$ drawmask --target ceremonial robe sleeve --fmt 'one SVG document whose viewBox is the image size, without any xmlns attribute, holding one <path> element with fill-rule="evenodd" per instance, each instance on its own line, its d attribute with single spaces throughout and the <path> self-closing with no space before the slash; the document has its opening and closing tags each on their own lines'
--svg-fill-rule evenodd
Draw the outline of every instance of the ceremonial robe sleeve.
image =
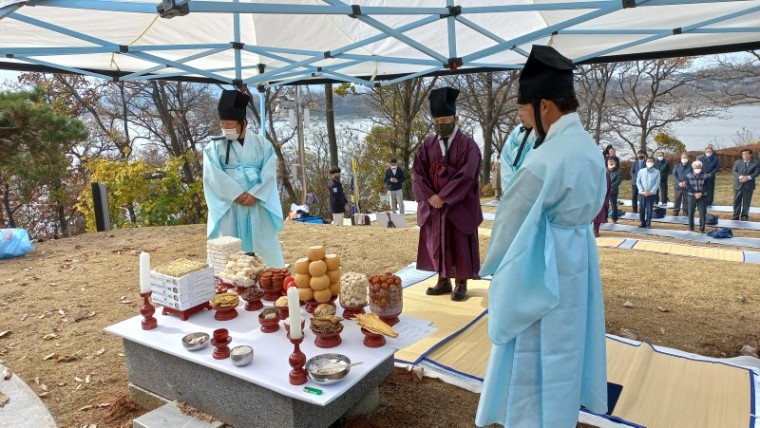
<svg viewBox="0 0 760 428">
<path fill-rule="evenodd" d="M 454 175 L 439 193 L 439 197 L 449 206 L 457 204 L 464 199 L 471 190 L 473 186 L 473 182 L 477 180 L 480 166 L 480 153 L 478 148 L 471 140 L 467 149 L 467 154 L 463 163 Z"/>
<path fill-rule="evenodd" d="M 210 237 L 218 225 L 218 222 L 231 207 L 237 197 L 246 192 L 234 179 L 225 172 L 222 165 L 217 148 L 217 143 L 213 141 L 203 149 L 203 179 L 204 195 L 207 203 L 208 211 L 208 233 Z"/>
<path fill-rule="evenodd" d="M 259 144 L 262 149 L 263 159 L 263 163 L 260 174 L 260 181 L 248 190 L 247 192 L 258 199 L 258 204 L 269 212 L 278 231 L 283 229 L 284 223 L 281 204 L 277 186 L 276 163 L 276 158 L 273 147 L 260 136 L 256 135 L 256 140 L 255 144 Z"/>
<path fill-rule="evenodd" d="M 505 345 L 559 304 L 559 289 L 554 242 L 543 206 L 546 193 L 545 171 L 523 168 L 519 170 L 506 189 L 495 220 L 487 257 L 480 272 L 480 276 L 493 275 L 489 291 L 489 336 L 495 345 Z"/>
<path fill-rule="evenodd" d="M 421 202 L 425 205 L 430 197 L 435 194 L 429 172 L 430 163 L 428 159 L 426 139 L 416 152 L 413 164 L 413 174 L 414 174 L 412 186 L 415 199 L 418 203 Z"/>
</svg>

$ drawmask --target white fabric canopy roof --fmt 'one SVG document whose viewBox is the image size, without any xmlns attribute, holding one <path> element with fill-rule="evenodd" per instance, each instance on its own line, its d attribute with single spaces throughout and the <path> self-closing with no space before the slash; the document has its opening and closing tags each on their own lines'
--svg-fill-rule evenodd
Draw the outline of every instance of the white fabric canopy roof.
<svg viewBox="0 0 760 428">
<path fill-rule="evenodd" d="M 169 19 L 158 16 L 156 0 L 44 0 L 34 1 L 0 0 L 0 68 L 22 70 L 58 70 L 126 80 L 153 78 L 215 81 L 256 86 L 328 79 L 370 84 L 382 81 L 389 84 L 409 77 L 445 72 L 461 72 L 521 68 L 532 44 L 549 44 L 578 63 L 727 52 L 760 48 L 760 0 L 731 1 L 681 0 L 603 0 L 599 1 L 511 0 L 356 0 L 358 8 L 339 0 L 201 1 L 186 1 L 187 14 Z"/>
</svg>

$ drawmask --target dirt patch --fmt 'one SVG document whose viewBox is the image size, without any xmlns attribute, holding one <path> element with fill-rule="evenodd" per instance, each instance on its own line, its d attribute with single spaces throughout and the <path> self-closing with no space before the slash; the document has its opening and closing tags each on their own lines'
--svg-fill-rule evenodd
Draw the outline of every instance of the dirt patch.
<svg viewBox="0 0 760 428">
<path fill-rule="evenodd" d="M 129 229 L 81 236 L 38 244 L 36 251 L 18 259 L 0 260 L 0 331 L 12 331 L 0 339 L 0 360 L 39 393 L 49 392 L 43 399 L 61 427 L 78 427 L 96 423 L 99 428 L 129 426 L 133 418 L 144 412 L 129 401 L 121 339 L 103 332 L 103 328 L 138 314 L 138 252 L 149 251 L 156 265 L 179 257 L 205 259 L 205 225 Z M 617 334 L 622 327 L 635 331 L 643 340 L 710 356 L 737 356 L 743 343 L 758 347 L 760 340 L 756 327 L 760 321 L 760 293 L 757 289 L 757 266 L 684 257 L 669 256 L 625 250 L 600 249 L 608 331 Z M 285 259 L 291 262 L 303 256 L 307 246 L 321 244 L 340 255 L 345 270 L 371 274 L 398 270 L 415 259 L 418 235 L 414 229 L 397 230 L 372 227 L 343 228 L 289 223 L 281 236 Z M 416 384 L 404 370 L 398 370 L 381 386 L 381 407 L 369 417 L 348 422 L 353 426 L 427 426 L 460 427 L 473 426 L 478 395 L 436 380 L 426 379 Z M 58 357 L 44 358 L 50 354 L 74 358 L 68 362 L 58 362 Z M 487 240 L 481 238 L 481 256 L 485 255 Z M 623 308 L 624 300 L 633 300 L 634 308 Z M 670 308 L 668 312 L 659 312 L 658 306 Z M 75 322 L 81 314 L 92 315 Z"/>
</svg>

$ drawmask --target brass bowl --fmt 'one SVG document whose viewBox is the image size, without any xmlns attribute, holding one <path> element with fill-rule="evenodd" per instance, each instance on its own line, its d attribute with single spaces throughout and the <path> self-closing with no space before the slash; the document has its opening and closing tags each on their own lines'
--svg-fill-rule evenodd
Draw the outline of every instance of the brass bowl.
<svg viewBox="0 0 760 428">
<path fill-rule="evenodd" d="M 209 343 L 209 334 L 202 332 L 196 332 L 185 335 L 182 339 L 182 343 L 185 349 L 189 351 L 194 351 L 202 349 L 206 347 Z"/>
<path fill-rule="evenodd" d="M 317 383 L 326 385 L 336 383 L 343 379 L 350 371 L 350 367 L 351 361 L 347 356 L 335 353 L 319 354 L 306 362 L 305 368 L 310 379 Z M 337 366 L 334 370 L 329 368 Z M 324 372 L 323 369 L 328 369 Z"/>
</svg>

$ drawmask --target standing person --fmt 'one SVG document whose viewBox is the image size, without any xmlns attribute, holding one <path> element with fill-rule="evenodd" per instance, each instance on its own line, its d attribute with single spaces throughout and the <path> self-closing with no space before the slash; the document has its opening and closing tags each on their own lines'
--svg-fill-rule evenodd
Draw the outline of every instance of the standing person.
<svg viewBox="0 0 760 428">
<path fill-rule="evenodd" d="M 704 233 L 707 213 L 707 197 L 709 189 L 709 182 L 710 178 L 709 174 L 703 172 L 703 166 L 701 161 L 696 161 L 692 163 L 692 172 L 687 175 L 687 192 L 688 204 L 687 209 L 689 231 L 694 231 L 694 220 L 695 210 L 699 210 L 700 222 L 700 232 Z"/>
<path fill-rule="evenodd" d="M 646 160 L 645 168 L 639 171 L 636 178 L 637 186 L 639 190 L 640 206 L 639 219 L 640 217 L 640 227 L 650 228 L 653 212 L 653 208 L 655 203 L 657 190 L 660 184 L 660 178 L 659 171 L 654 168 L 655 164 L 655 159 L 649 156 Z"/>
<path fill-rule="evenodd" d="M 488 334 L 493 342 L 476 417 L 477 426 L 498 423 L 507 427 L 532 427 L 561 428 L 576 427 L 580 405 L 600 415 L 607 411 L 605 327 L 598 254 L 591 223 L 602 205 L 606 190 L 605 172 L 596 143 L 584 128 L 576 111 L 578 105 L 573 86 L 572 62 L 550 47 L 534 45 L 519 79 L 518 102 L 526 105 L 526 126 L 532 126 L 537 136 L 537 145 L 506 188 L 494 222 L 493 233 L 481 275 L 493 275 L 488 298 L 489 319 Z"/>
<path fill-rule="evenodd" d="M 277 184 L 276 161 L 273 148 L 260 136 L 247 129 L 246 108 L 250 96 L 235 90 L 224 90 L 218 103 L 218 112 L 224 136 L 213 140 L 203 149 L 203 185 L 208 211 L 207 237 L 211 239 L 221 236 L 233 236 L 241 239 L 243 251 L 259 253 L 269 267 L 285 266 L 277 233 L 283 229 L 284 222 Z"/>
<path fill-rule="evenodd" d="M 599 233 L 600 225 L 607 223 L 608 213 L 609 209 L 611 186 L 611 177 L 608 169 L 606 173 L 606 183 L 607 181 L 606 193 L 604 202 L 600 211 L 594 219 L 593 222 L 594 236 L 599 238 L 600 234 Z"/>
<path fill-rule="evenodd" d="M 616 149 L 610 144 L 608 144 L 604 152 L 604 157 L 605 161 L 609 160 L 610 158 L 614 159 L 619 168 L 620 163 L 620 159 L 616 156 Z"/>
<path fill-rule="evenodd" d="M 491 174 L 490 179 L 492 187 L 494 191 L 494 198 L 498 200 L 501 198 L 502 185 L 501 180 L 501 170 L 500 155 L 498 152 L 496 158 L 494 161 L 491 170 Z"/>
<path fill-rule="evenodd" d="M 682 152 L 680 163 L 676 165 L 673 170 L 674 182 L 674 189 L 675 195 L 673 213 L 674 216 L 679 216 L 681 207 L 683 204 L 683 209 L 686 213 L 687 209 L 686 189 L 688 180 L 687 175 L 693 171 L 689 160 L 688 153 Z"/>
<path fill-rule="evenodd" d="M 638 213 L 639 193 L 641 189 L 637 185 L 638 172 L 646 168 L 646 154 L 643 150 L 639 150 L 637 154 L 637 159 L 631 163 L 631 181 L 632 191 L 631 195 L 632 201 L 632 209 L 633 213 Z"/>
<path fill-rule="evenodd" d="M 715 157 L 712 145 L 708 145 L 704 152 L 704 156 L 699 157 L 698 159 L 702 164 L 703 171 L 708 177 L 706 198 L 706 204 L 709 208 L 713 205 L 714 197 L 715 182 L 720 166 L 720 162 L 716 155 Z"/>
<path fill-rule="evenodd" d="M 329 186 L 329 204 L 333 220 L 332 224 L 343 226 L 343 221 L 344 213 L 349 210 L 349 206 L 348 201 L 344 193 L 343 186 L 340 180 L 341 169 L 338 167 L 333 167 L 329 170 L 332 180 Z"/>
<path fill-rule="evenodd" d="M 610 179 L 610 184 L 609 201 L 611 212 L 611 216 L 613 223 L 617 223 L 619 217 L 618 202 L 619 187 L 622 181 L 622 172 L 620 171 L 618 163 L 611 157 L 606 161 L 608 170 L 607 173 Z"/>
<path fill-rule="evenodd" d="M 760 163 L 752 158 L 752 149 L 743 149 L 741 152 L 742 159 L 735 162 L 732 170 L 734 177 L 733 190 L 734 188 L 733 213 L 733 220 L 739 220 L 740 216 L 742 221 L 747 221 L 749 217 L 749 213 L 752 196 L 755 188 L 755 179 L 760 173 Z"/>
<path fill-rule="evenodd" d="M 657 151 L 656 154 L 655 168 L 660 172 L 660 185 L 657 193 L 656 204 L 667 205 L 668 201 L 668 181 L 671 171 L 671 167 L 667 159 L 665 159 L 663 151 Z"/>
<path fill-rule="evenodd" d="M 479 147 L 471 137 L 458 128 L 455 104 L 459 91 L 449 87 L 431 90 L 429 97 L 430 107 L 436 134 L 426 138 L 416 152 L 413 165 L 413 190 L 417 203 L 417 223 L 421 227 L 417 258 L 417 268 L 437 272 L 439 276 L 436 286 L 427 289 L 427 295 L 439 295 L 451 293 L 451 300 L 460 301 L 466 297 L 468 279 L 478 279 L 480 264 L 477 228 L 483 219 L 479 197 L 479 175 L 481 155 Z M 455 278 L 455 287 L 452 293 L 450 278 Z"/>
<path fill-rule="evenodd" d="M 393 157 L 389 163 L 389 168 L 386 169 L 384 179 L 387 188 L 390 208 L 392 213 L 396 213 L 397 209 L 401 215 L 405 215 L 404 205 L 402 185 L 405 180 L 405 175 L 403 170 L 397 166 L 397 160 Z"/>
</svg>

